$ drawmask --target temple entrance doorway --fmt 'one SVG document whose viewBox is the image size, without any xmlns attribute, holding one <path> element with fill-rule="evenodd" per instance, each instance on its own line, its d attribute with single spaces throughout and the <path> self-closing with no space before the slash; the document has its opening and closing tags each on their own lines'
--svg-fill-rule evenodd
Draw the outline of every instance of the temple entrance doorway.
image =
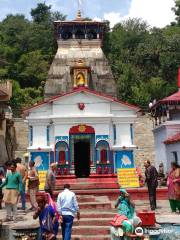
<svg viewBox="0 0 180 240">
<path fill-rule="evenodd" d="M 74 163 L 75 173 L 76 177 L 80 178 L 89 177 L 90 173 L 90 139 L 86 139 L 82 140 L 76 140 L 74 143 Z"/>
</svg>

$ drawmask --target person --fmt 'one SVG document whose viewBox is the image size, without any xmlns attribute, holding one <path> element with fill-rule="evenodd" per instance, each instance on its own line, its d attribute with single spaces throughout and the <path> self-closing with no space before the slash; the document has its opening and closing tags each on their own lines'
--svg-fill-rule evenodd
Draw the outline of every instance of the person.
<svg viewBox="0 0 180 240">
<path fill-rule="evenodd" d="M 115 204 L 115 208 L 119 209 L 118 210 L 118 214 L 125 216 L 129 219 L 132 219 L 134 217 L 135 213 L 135 206 L 133 202 L 131 201 L 130 196 L 125 189 L 121 188 L 120 191 L 120 195 L 117 200 Z"/>
<path fill-rule="evenodd" d="M 11 163 L 11 169 L 10 167 L 11 172 L 7 174 L 5 181 L 5 182 L 0 185 L 0 188 L 6 186 L 3 199 L 4 199 L 7 215 L 5 221 L 12 221 L 12 220 L 16 221 L 17 204 L 18 198 L 19 193 L 22 191 L 22 179 L 20 173 L 16 171 L 16 167 L 17 167 L 15 160 L 14 159 Z"/>
<path fill-rule="evenodd" d="M 168 189 L 168 196 L 170 205 L 172 212 L 176 212 L 178 210 L 180 214 L 180 167 L 177 163 L 173 162 L 171 164 L 171 170 L 168 175 L 167 183 Z"/>
<path fill-rule="evenodd" d="M 33 219 L 37 219 L 39 217 L 40 226 L 41 232 L 41 239 L 44 240 L 55 240 L 57 236 L 58 232 L 58 229 L 59 225 L 58 220 L 56 217 L 55 211 L 51 205 L 47 203 L 47 200 L 45 195 L 42 195 L 37 197 L 37 201 L 38 207 L 35 212 L 33 216 Z"/>
<path fill-rule="evenodd" d="M 29 164 L 29 169 L 30 167 L 28 174 L 28 188 L 30 199 L 31 206 L 30 210 L 34 210 L 36 209 L 38 205 L 36 201 L 36 194 L 38 191 L 39 183 L 39 179 L 38 174 L 34 165 L 35 165 L 35 162 L 34 161 L 30 161 Z"/>
<path fill-rule="evenodd" d="M 121 225 L 117 227 L 111 226 L 110 231 L 111 236 L 111 240 L 117 240 L 124 239 L 122 240 L 139 239 L 144 239 L 144 235 L 138 236 L 135 232 L 135 228 L 140 227 L 142 223 L 141 219 L 137 216 L 132 219 L 128 220 L 127 219 L 122 221 Z"/>
<path fill-rule="evenodd" d="M 22 189 L 21 196 L 22 210 L 25 210 L 26 208 L 26 190 L 25 192 L 26 188 L 26 180 L 28 176 L 28 173 L 26 168 L 22 163 L 22 162 L 21 158 L 17 157 L 16 159 L 17 169 L 16 167 L 17 173 L 18 171 L 21 175 L 22 179 Z"/>
<path fill-rule="evenodd" d="M 77 213 L 77 217 L 78 221 L 80 219 L 80 215 L 78 203 L 77 202 L 75 192 L 74 194 L 71 190 L 70 192 L 70 186 L 69 184 L 65 184 L 64 187 L 64 191 L 60 193 L 59 194 L 57 200 L 57 208 L 60 215 L 61 226 L 62 230 L 62 236 L 63 240 L 70 240 L 71 238 L 71 232 L 74 218 L 76 213 Z"/>
<path fill-rule="evenodd" d="M 158 173 L 155 167 L 151 165 L 150 161 L 148 160 L 144 162 L 145 170 L 145 181 L 147 185 L 148 188 L 149 198 L 151 210 L 155 210 L 157 208 L 156 199 L 156 189 L 158 185 Z"/>
<path fill-rule="evenodd" d="M 166 186 L 166 177 L 164 173 L 164 165 L 165 164 L 161 163 L 159 165 L 158 177 L 159 185 L 162 186 Z"/>
<path fill-rule="evenodd" d="M 56 180 L 56 169 L 57 167 L 56 163 L 51 163 L 50 168 L 47 173 L 46 175 L 45 188 L 44 187 L 45 191 L 45 192 L 49 193 L 52 199 L 53 199 L 54 195 L 53 197 L 53 192 L 55 188 Z"/>
<path fill-rule="evenodd" d="M 0 168 L 0 186 L 3 182 L 4 176 L 4 172 L 3 168 Z M 0 209 L 2 209 L 2 204 L 3 196 L 2 187 L 0 190 Z"/>
<path fill-rule="evenodd" d="M 6 161 L 4 165 L 5 169 L 5 174 L 6 172 L 5 176 L 7 176 L 7 174 L 11 173 L 11 165 L 12 161 L 8 160 L 9 161 Z"/>
</svg>

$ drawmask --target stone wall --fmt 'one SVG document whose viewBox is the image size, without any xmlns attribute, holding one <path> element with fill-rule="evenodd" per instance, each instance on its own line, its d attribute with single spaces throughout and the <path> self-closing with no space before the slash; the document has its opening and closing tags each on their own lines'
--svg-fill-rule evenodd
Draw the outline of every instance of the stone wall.
<svg viewBox="0 0 180 240">
<path fill-rule="evenodd" d="M 154 164 L 155 159 L 154 140 L 152 131 L 153 127 L 153 123 L 147 115 L 143 115 L 145 116 L 139 116 L 136 121 L 134 127 L 134 138 L 135 138 L 134 142 L 137 147 L 137 149 L 135 149 L 135 158 L 136 166 L 138 166 L 144 169 L 143 162 L 145 160 L 149 160 Z M 23 119 L 18 118 L 19 119 L 15 118 L 17 119 L 14 119 L 15 123 L 16 134 L 17 144 L 17 149 L 15 153 L 15 155 L 20 157 L 23 158 L 23 155 L 27 152 L 26 150 L 28 146 L 28 126 L 26 122 L 25 123 Z"/>
<path fill-rule="evenodd" d="M 153 165 L 154 165 L 155 160 L 155 156 L 154 139 L 152 129 L 153 131 L 153 124 L 152 120 L 147 116 L 149 115 L 142 115 L 144 116 L 139 116 L 136 121 L 134 127 L 134 143 L 137 147 L 137 149 L 135 151 L 135 159 L 136 165 L 137 167 L 141 167 L 142 170 L 144 170 L 144 166 L 143 164 L 144 160 L 150 160 Z"/>
<path fill-rule="evenodd" d="M 83 65 L 79 67 L 89 68 L 90 70 L 88 87 L 92 90 L 106 94 L 115 97 L 117 92 L 116 87 L 115 81 L 107 59 L 104 54 L 101 48 L 101 39 L 92 40 L 82 39 L 80 45 L 78 39 L 65 40 L 67 41 L 59 40 L 58 43 L 58 49 L 50 68 L 45 86 L 45 98 L 47 98 L 72 91 L 74 87 L 74 80 L 72 70 L 74 67 L 78 67 L 77 61 L 81 60 Z"/>
<path fill-rule="evenodd" d="M 21 157 L 23 160 L 24 155 L 27 151 L 28 143 L 28 125 L 25 121 L 24 123 L 24 119 L 20 118 L 15 118 L 14 121 L 14 123 L 16 134 L 17 148 L 15 152 L 15 157 Z"/>
</svg>

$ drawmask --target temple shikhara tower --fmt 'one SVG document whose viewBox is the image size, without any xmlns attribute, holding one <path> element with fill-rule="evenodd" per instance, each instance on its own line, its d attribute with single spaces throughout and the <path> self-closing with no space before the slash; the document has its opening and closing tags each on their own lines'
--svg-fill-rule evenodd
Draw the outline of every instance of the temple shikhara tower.
<svg viewBox="0 0 180 240">
<path fill-rule="evenodd" d="M 62 176 L 69 175 L 79 178 L 86 178 L 99 175 L 106 176 L 116 174 L 116 168 L 134 168 L 135 164 L 133 151 L 135 147 L 134 143 L 133 126 L 138 108 L 134 106 L 116 99 L 116 85 L 108 62 L 102 50 L 103 38 L 106 31 L 107 27 L 105 22 L 88 21 L 82 20 L 80 10 L 77 17 L 74 21 L 54 21 L 56 37 L 58 45 L 57 52 L 50 68 L 45 87 L 45 91 L 44 102 L 33 106 L 23 112 L 29 125 L 29 145 L 28 150 L 31 160 L 35 161 L 36 165 L 40 171 L 47 171 L 51 162 L 58 162 L 58 174 Z"/>
<path fill-rule="evenodd" d="M 45 98 L 55 96 L 58 94 L 66 93 L 73 90 L 75 86 L 76 87 L 81 85 L 95 91 L 102 92 L 114 97 L 116 96 L 116 87 L 111 70 L 108 64 L 108 62 L 101 48 L 104 34 L 107 28 L 106 23 L 102 22 L 84 21 L 81 17 L 80 11 L 78 11 L 77 18 L 73 21 L 58 21 L 54 22 L 56 36 L 58 45 L 58 49 L 55 57 L 49 71 L 48 78 L 46 82 L 45 89 Z"/>
</svg>

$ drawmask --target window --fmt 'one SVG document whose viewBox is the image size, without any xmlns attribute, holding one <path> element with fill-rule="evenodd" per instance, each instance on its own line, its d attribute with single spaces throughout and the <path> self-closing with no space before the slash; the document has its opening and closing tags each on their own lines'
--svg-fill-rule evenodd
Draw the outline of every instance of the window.
<svg viewBox="0 0 180 240">
<path fill-rule="evenodd" d="M 58 164 L 63 165 L 66 163 L 66 154 L 65 150 L 60 150 L 59 153 L 59 159 Z"/>
<path fill-rule="evenodd" d="M 107 164 L 107 150 L 106 149 L 102 149 L 100 152 L 100 162 L 104 164 Z"/>
<path fill-rule="evenodd" d="M 68 146 L 66 142 L 60 141 L 58 143 L 57 141 L 56 148 L 56 163 L 57 161 L 59 165 L 63 165 L 67 164 L 68 160 Z"/>
<path fill-rule="evenodd" d="M 174 158 L 174 162 L 177 163 L 178 163 L 178 155 L 177 151 L 173 151 L 172 153 Z"/>
</svg>

